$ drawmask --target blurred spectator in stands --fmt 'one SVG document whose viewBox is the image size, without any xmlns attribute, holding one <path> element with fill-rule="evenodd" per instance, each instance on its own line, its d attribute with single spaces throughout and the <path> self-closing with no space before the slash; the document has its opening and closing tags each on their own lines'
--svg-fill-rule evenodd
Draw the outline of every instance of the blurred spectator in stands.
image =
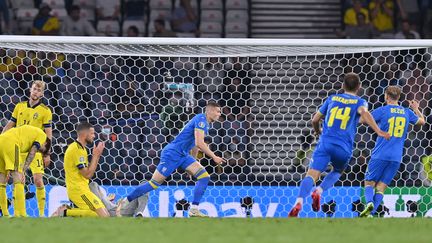
<svg viewBox="0 0 432 243">
<path fill-rule="evenodd" d="M 374 27 L 381 33 L 381 38 L 394 38 L 393 32 L 394 28 L 393 24 L 394 18 L 393 20 L 394 12 L 394 5 L 392 0 L 372 0 L 369 4 L 369 9 L 371 13 L 370 17 Z"/>
<path fill-rule="evenodd" d="M 128 1 L 123 1 L 124 17 L 125 19 L 130 20 L 140 20 L 144 19 L 146 8 L 145 10 L 146 4 L 146 0 L 126 0 Z"/>
<path fill-rule="evenodd" d="M 420 37 L 419 33 L 411 29 L 411 26 L 409 21 L 407 20 L 403 20 L 402 23 L 402 30 L 395 34 L 395 39 L 420 39 Z"/>
<path fill-rule="evenodd" d="M 180 0 L 180 4 L 179 5 L 173 12 L 171 20 L 171 23 L 173 31 L 178 32 L 186 33 L 195 32 L 197 31 L 197 17 L 194 10 L 191 5 L 190 0 Z"/>
<path fill-rule="evenodd" d="M 81 8 L 77 5 L 73 5 L 69 11 L 69 15 L 64 21 L 62 24 L 61 33 L 61 35 L 68 36 L 95 36 L 96 32 L 92 25 L 91 26 L 90 22 L 85 19 L 81 19 L 80 16 Z"/>
<path fill-rule="evenodd" d="M 359 13 L 363 14 L 365 23 L 368 24 L 369 22 L 369 13 L 367 9 L 362 7 L 362 1 L 360 0 L 354 0 L 353 3 L 353 7 L 346 10 L 344 17 L 344 22 L 346 26 L 357 26 L 358 24 L 358 15 Z"/>
<path fill-rule="evenodd" d="M 425 152 L 425 155 L 421 157 L 421 167 L 419 175 L 420 180 L 421 179 L 423 186 L 428 186 L 429 188 L 432 184 L 432 147 L 428 147 Z"/>
<path fill-rule="evenodd" d="M 155 32 L 153 33 L 153 37 L 176 37 L 176 33 L 172 31 L 167 30 L 165 26 L 165 20 L 160 19 L 156 19 L 155 21 L 154 19 L 154 26 Z"/>
<path fill-rule="evenodd" d="M 139 37 L 139 31 L 137 27 L 133 25 L 129 27 L 127 31 L 127 37 Z"/>
<path fill-rule="evenodd" d="M 421 25 L 421 17 L 418 2 L 417 0 L 396 0 L 396 1 L 400 15 L 401 20 L 407 20 L 412 25 L 413 29 L 415 29 Z"/>
<path fill-rule="evenodd" d="M 410 70 L 405 72 L 403 76 L 407 78 L 405 86 L 403 87 L 403 91 L 406 100 L 416 100 L 419 102 L 419 106 L 424 109 L 428 107 L 428 101 L 431 99 L 430 86 L 422 72 L 419 68 L 415 68 L 414 70 Z"/>
<path fill-rule="evenodd" d="M 338 32 L 337 30 L 336 34 L 341 38 L 356 39 L 371 39 L 376 35 L 375 31 L 373 27 L 370 23 L 366 22 L 366 16 L 364 13 L 360 12 L 361 13 L 357 13 L 357 25 L 347 25 L 344 32 Z"/>
<path fill-rule="evenodd" d="M 293 160 L 292 164 L 287 169 L 291 172 L 305 172 L 308 165 L 312 157 L 313 151 L 315 147 L 315 143 L 314 141 L 315 137 L 311 133 L 311 131 L 307 131 L 303 132 L 300 138 L 300 147 L 298 151 L 296 152 L 296 156 Z"/>
<path fill-rule="evenodd" d="M 120 1 L 118 0 L 97 0 L 96 7 L 96 11 L 97 17 L 100 21 L 101 19 L 105 20 L 117 20 L 119 19 L 121 14 L 120 7 Z"/>
<path fill-rule="evenodd" d="M 9 8 L 8 8 L 6 0 L 0 0 L 0 35 L 3 34 L 8 34 L 10 31 L 10 23 Z"/>
<path fill-rule="evenodd" d="M 160 118 L 164 124 L 164 128 L 162 129 L 162 133 L 167 136 L 167 141 L 171 141 L 179 132 L 183 127 L 183 122 L 186 118 L 184 116 L 184 107 L 180 104 L 181 98 L 181 93 L 175 93 L 171 98 L 168 105 L 164 106 L 162 113 L 160 114 Z"/>
<path fill-rule="evenodd" d="M 46 3 L 41 3 L 40 6 L 38 15 L 35 18 L 33 22 L 32 34 L 35 35 L 58 35 L 59 33 L 60 27 L 60 23 L 58 18 L 54 16 L 50 15 L 51 7 Z"/>
</svg>

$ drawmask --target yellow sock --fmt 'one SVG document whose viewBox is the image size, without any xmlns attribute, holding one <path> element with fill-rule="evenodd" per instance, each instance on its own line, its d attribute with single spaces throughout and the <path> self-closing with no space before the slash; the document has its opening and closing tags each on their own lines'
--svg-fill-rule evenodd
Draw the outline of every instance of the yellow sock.
<svg viewBox="0 0 432 243">
<path fill-rule="evenodd" d="M 22 183 L 15 183 L 14 186 L 14 192 L 13 190 L 14 198 L 14 205 L 15 217 L 26 217 L 25 197 L 24 186 Z"/>
<path fill-rule="evenodd" d="M 7 202 L 6 188 L 6 184 L 0 184 L 0 209 L 2 210 L 2 214 L 4 217 L 8 217 L 9 216 L 9 212 Z"/>
<path fill-rule="evenodd" d="M 44 217 L 45 215 L 45 206 L 46 196 L 45 187 L 37 187 L 36 190 L 36 196 L 38 204 L 39 216 L 40 217 Z"/>
<path fill-rule="evenodd" d="M 66 214 L 67 217 L 98 217 L 97 213 L 89 209 L 85 209 L 74 208 L 70 209 L 67 209 Z"/>
</svg>

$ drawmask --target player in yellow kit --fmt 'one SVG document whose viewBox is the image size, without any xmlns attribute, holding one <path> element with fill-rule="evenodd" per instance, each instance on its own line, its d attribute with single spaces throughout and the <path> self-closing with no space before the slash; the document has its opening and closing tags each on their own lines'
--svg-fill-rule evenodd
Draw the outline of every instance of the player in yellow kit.
<svg viewBox="0 0 432 243">
<path fill-rule="evenodd" d="M 27 170 L 34 158 L 37 152 L 47 154 L 51 146 L 51 141 L 41 129 L 28 125 L 24 125 L 19 127 L 10 129 L 6 132 L 0 135 L 0 207 L 4 216 L 9 216 L 7 204 L 6 188 L 7 176 L 10 172 L 14 182 L 14 208 L 15 216 L 20 217 L 25 217 L 26 215 L 25 207 L 24 184 L 24 176 L 23 172 Z M 27 155 L 25 161 L 20 161 L 20 153 L 26 153 Z"/>
<path fill-rule="evenodd" d="M 52 140 L 52 113 L 49 107 L 42 103 L 43 94 L 46 86 L 44 81 L 37 80 L 33 82 L 30 91 L 30 95 L 28 100 L 17 104 L 14 109 L 10 120 L 3 130 L 3 133 L 12 128 L 24 125 L 31 125 L 44 131 L 49 139 Z M 44 216 L 46 192 L 45 191 L 45 187 L 43 181 L 44 167 L 48 166 L 50 162 L 50 157 L 48 152 L 43 158 L 41 153 L 37 153 L 33 161 L 30 166 L 36 188 L 36 195 L 38 206 L 39 216 Z M 27 153 L 21 153 L 21 157 L 20 162 L 24 161 L 27 156 Z"/>
<path fill-rule="evenodd" d="M 67 192 L 69 199 L 79 208 L 72 208 L 70 209 L 65 206 L 60 207 L 52 216 L 86 217 L 109 217 L 109 213 L 102 202 L 89 188 L 89 181 L 93 176 L 97 167 L 99 159 L 105 146 L 104 142 L 101 142 L 93 148 L 91 163 L 88 162 L 88 153 L 86 147 L 87 144 L 93 143 L 95 136 L 95 131 L 92 125 L 86 122 L 82 122 L 77 125 L 77 134 L 78 138 L 72 143 L 68 147 L 65 153 L 64 160 L 64 166 Z"/>
</svg>

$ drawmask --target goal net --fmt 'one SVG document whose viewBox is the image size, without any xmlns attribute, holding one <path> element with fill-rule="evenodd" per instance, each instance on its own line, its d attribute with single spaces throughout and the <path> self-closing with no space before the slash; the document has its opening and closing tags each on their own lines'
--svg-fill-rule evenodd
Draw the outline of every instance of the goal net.
<svg viewBox="0 0 432 243">
<path fill-rule="evenodd" d="M 221 217 L 244 217 L 245 211 L 241 204 L 242 198 L 251 197 L 254 203 L 251 211 L 252 217 L 286 217 L 296 198 L 300 181 L 304 177 L 316 142 L 311 131 L 311 117 L 326 97 L 341 91 L 341 81 L 345 73 L 353 71 L 360 75 L 362 82 L 361 96 L 369 102 L 369 108 L 374 109 L 384 104 L 384 89 L 389 85 L 400 85 L 403 91 L 401 102 L 406 107 L 408 100 L 414 99 L 419 101 L 428 124 L 420 128 L 411 128 L 406 142 L 403 160 L 399 171 L 385 194 L 384 205 L 378 212 L 387 217 L 432 216 L 432 209 L 430 182 L 432 178 L 431 163 L 431 95 L 432 41 L 354 40 L 289 40 L 113 38 L 95 37 L 43 37 L 1 36 L 0 43 L 1 126 L 6 124 L 16 103 L 27 98 L 30 82 L 40 79 L 48 83 L 43 101 L 53 110 L 54 138 L 51 165 L 44 170 L 47 195 L 47 214 L 51 214 L 59 205 L 68 201 L 64 185 L 63 157 L 67 145 L 76 138 L 75 125 L 80 121 L 89 121 L 95 125 L 99 140 L 107 140 L 106 147 L 93 180 L 101 185 L 109 193 L 115 193 L 118 198 L 123 197 L 142 181 L 149 180 L 159 161 L 161 149 L 176 136 L 190 118 L 202 111 L 207 101 L 214 100 L 222 105 L 222 118 L 211 126 L 210 134 L 206 140 L 212 150 L 227 160 L 227 165 L 217 166 L 205 156 L 199 160 L 211 175 L 211 181 L 200 207 L 208 215 Z M 350 165 L 336 186 L 323 194 L 323 211 L 318 213 L 311 211 L 308 198 L 300 217 L 355 217 L 362 208 L 363 196 L 362 184 L 375 137 L 368 128 L 360 125 Z M 173 217 L 176 202 L 182 199 L 191 200 L 194 182 L 183 170 L 177 170 L 157 191 L 151 193 L 145 215 L 153 217 Z M 30 216 L 37 216 L 36 198 L 28 198 L 27 209 Z M 11 198 L 11 189 L 8 185 L 8 193 Z M 35 191 L 30 184 L 29 191 Z"/>
</svg>

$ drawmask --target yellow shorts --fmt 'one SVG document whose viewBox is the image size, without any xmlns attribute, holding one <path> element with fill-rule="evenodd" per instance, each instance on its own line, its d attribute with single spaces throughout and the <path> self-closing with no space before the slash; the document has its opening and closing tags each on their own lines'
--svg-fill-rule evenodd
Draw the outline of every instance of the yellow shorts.
<svg viewBox="0 0 432 243">
<path fill-rule="evenodd" d="M 81 190 L 68 190 L 68 196 L 69 198 L 78 208 L 83 209 L 89 209 L 95 211 L 96 209 L 105 208 L 104 204 L 102 202 L 95 194 L 91 192 L 89 188 Z"/>
<path fill-rule="evenodd" d="M 16 171 L 22 172 L 22 169 L 20 165 L 20 149 L 18 145 L 19 144 L 2 145 L 0 142 L 0 173 L 6 174 L 7 171 Z"/>
<path fill-rule="evenodd" d="M 39 152 L 38 151 L 35 155 L 35 156 L 29 167 L 33 175 L 34 174 L 43 174 L 44 172 L 44 164 L 42 156 L 43 155 Z M 28 153 L 21 153 L 21 159 L 20 161 L 22 165 L 24 164 L 25 160 L 27 157 Z"/>
</svg>

